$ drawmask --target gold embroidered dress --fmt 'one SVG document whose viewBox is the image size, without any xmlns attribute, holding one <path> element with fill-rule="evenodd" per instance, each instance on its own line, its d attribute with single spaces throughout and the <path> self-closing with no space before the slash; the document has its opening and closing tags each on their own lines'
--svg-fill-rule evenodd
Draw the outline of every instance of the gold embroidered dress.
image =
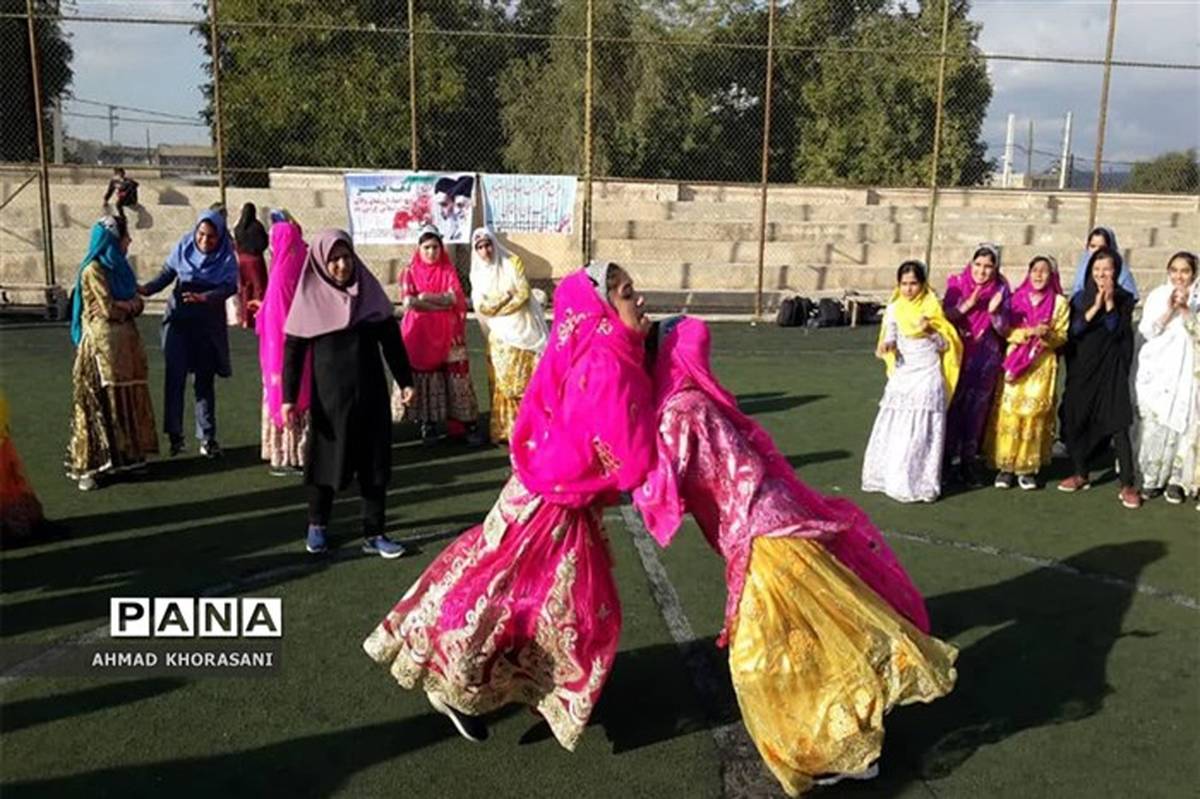
<svg viewBox="0 0 1200 799">
<path fill-rule="evenodd" d="M 489 436 L 494 444 L 509 440 L 520 403 L 547 340 L 547 332 L 541 305 L 533 295 L 520 257 L 503 251 L 491 231 L 481 227 L 472 235 L 471 290 L 472 301 L 487 342 L 487 358 L 491 404 Z M 491 240 L 493 257 L 489 263 L 473 248 L 480 239 Z"/>
<path fill-rule="evenodd" d="M 1054 432 L 1058 367 L 1058 350 L 1066 343 L 1070 317 L 1068 300 L 1060 294 L 1046 296 L 1043 302 L 1053 299 L 1054 307 L 1045 344 L 1031 366 L 1012 381 L 1006 376 L 1000 381 L 985 439 L 985 452 L 991 465 L 1001 471 L 1020 475 L 1035 474 L 1050 461 Z M 1029 339 L 1029 328 L 1013 328 L 1008 337 L 1010 353 Z"/>
<path fill-rule="evenodd" d="M 71 434 L 65 461 L 66 473 L 74 479 L 141 466 L 149 454 L 158 454 L 158 445 L 153 408 L 148 388 L 148 366 L 146 353 L 135 320 L 136 316 L 127 304 L 113 301 L 105 271 L 97 260 L 85 266 L 80 279 L 83 335 L 78 347 L 73 372 L 73 402 Z"/>
</svg>

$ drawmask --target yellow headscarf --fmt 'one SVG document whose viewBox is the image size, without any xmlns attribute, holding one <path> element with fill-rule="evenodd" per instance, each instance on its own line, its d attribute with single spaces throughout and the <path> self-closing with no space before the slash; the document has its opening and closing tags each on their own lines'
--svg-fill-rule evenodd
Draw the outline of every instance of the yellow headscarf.
<svg viewBox="0 0 1200 799">
<path fill-rule="evenodd" d="M 893 292 L 889 301 L 897 326 L 899 335 L 909 337 L 922 337 L 929 335 L 921 330 L 921 318 L 927 319 L 935 333 L 941 336 L 948 346 L 941 354 L 941 367 L 946 387 L 947 403 L 951 399 L 958 381 L 963 351 L 962 343 L 955 327 L 945 316 L 941 301 L 926 281 L 919 294 L 910 300 L 902 296 L 898 286 Z M 888 376 L 893 373 L 896 365 L 896 352 L 887 352 L 883 358 Z M 882 345 L 887 330 L 882 324 L 877 344 Z M 923 270 L 923 277 L 928 271 Z"/>
</svg>

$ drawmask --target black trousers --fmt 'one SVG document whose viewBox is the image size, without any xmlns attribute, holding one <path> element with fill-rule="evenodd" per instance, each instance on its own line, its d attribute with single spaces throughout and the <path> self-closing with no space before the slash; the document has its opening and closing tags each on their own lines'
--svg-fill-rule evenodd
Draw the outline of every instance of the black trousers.
<svg viewBox="0 0 1200 799">
<path fill-rule="evenodd" d="M 368 537 L 382 534 L 384 527 L 386 496 L 386 485 L 368 485 L 360 482 L 359 486 L 362 503 L 362 534 Z M 321 485 L 308 485 L 308 514 L 309 524 L 313 526 L 327 527 L 331 518 L 333 501 L 336 493 L 333 487 Z"/>
<path fill-rule="evenodd" d="M 1133 456 L 1133 450 L 1129 433 L 1126 428 L 1112 436 L 1113 443 L 1119 468 L 1119 480 L 1122 487 L 1131 487 L 1135 485 L 1135 472 L 1136 466 Z M 1082 442 L 1073 442 L 1068 441 L 1067 445 L 1076 474 L 1086 476 L 1088 472 L 1088 464 L 1091 454 Z"/>
</svg>

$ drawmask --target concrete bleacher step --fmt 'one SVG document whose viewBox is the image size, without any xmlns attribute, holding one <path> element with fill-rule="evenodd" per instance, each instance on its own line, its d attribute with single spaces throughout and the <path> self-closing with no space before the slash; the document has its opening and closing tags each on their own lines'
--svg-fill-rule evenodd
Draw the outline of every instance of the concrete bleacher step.
<svg viewBox="0 0 1200 799">
<path fill-rule="evenodd" d="M 840 222 L 769 222 L 766 227 L 767 242 L 844 243 L 925 243 L 929 226 L 917 223 L 851 221 Z M 595 240 L 708 241 L 758 241 L 758 224 L 749 222 L 700 222 L 667 220 L 625 221 L 606 220 L 595 223 L 593 233 Z M 1083 246 L 1077 228 L 1055 224 L 1031 224 L 1023 222 L 998 222 L 987 220 L 976 223 L 959 223 L 940 225 L 935 228 L 934 244 L 956 244 L 968 248 L 982 241 L 997 242 L 1006 245 Z M 1120 238 L 1122 246 L 1183 248 L 1193 245 L 1198 232 L 1178 227 L 1154 226 L 1133 228 L 1131 233 Z"/>
<path fill-rule="evenodd" d="M 706 263 L 755 266 L 759 248 L 756 241 L 627 240 L 596 240 L 593 249 L 595 257 L 625 263 Z M 774 264 L 846 266 L 865 265 L 898 265 L 906 259 L 924 258 L 925 246 L 923 240 L 897 243 L 863 243 L 853 242 L 816 244 L 789 242 L 767 242 L 764 248 L 764 263 Z M 1010 245 L 1000 242 L 1004 262 L 1011 267 L 1024 266 L 1036 255 L 1050 254 L 1061 262 L 1072 262 L 1079 252 L 1078 245 L 1053 246 L 1039 245 Z M 1177 250 L 1167 247 L 1123 247 L 1123 253 L 1131 263 L 1147 266 L 1160 264 L 1165 267 L 1168 259 Z M 975 246 L 935 244 L 930 258 L 934 265 L 967 263 Z"/>
</svg>

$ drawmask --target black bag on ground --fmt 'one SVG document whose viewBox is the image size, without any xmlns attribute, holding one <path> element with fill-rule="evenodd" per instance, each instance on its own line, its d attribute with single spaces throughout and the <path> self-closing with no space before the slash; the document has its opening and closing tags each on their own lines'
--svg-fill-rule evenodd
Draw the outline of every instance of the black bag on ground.
<svg viewBox="0 0 1200 799">
<path fill-rule="evenodd" d="M 841 326 L 846 324 L 846 318 L 845 311 L 840 301 L 830 298 L 824 298 L 818 301 L 816 317 L 816 327 L 825 327 Z"/>
<path fill-rule="evenodd" d="M 777 325 L 781 327 L 794 327 L 806 325 L 812 311 L 812 303 L 808 298 L 798 296 L 784 299 L 780 304 L 777 314 Z"/>
</svg>

